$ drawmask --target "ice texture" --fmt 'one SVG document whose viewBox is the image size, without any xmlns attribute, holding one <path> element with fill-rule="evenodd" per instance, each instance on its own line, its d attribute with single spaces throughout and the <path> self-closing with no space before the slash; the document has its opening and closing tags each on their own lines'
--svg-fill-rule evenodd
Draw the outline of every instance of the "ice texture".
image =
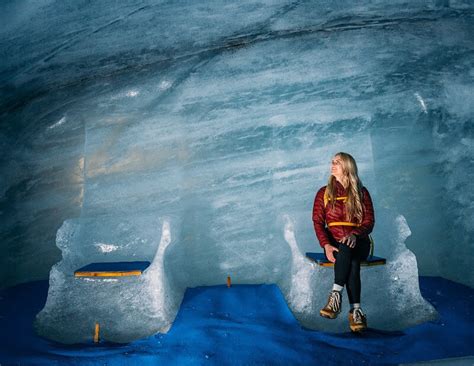
<svg viewBox="0 0 474 366">
<path fill-rule="evenodd" d="M 148 220 L 134 220 L 135 227 L 138 221 L 142 224 L 151 225 L 154 236 L 137 238 L 123 246 L 118 246 L 114 257 L 124 260 L 137 255 L 145 257 L 145 252 L 150 252 L 150 248 L 146 251 L 138 247 L 147 246 L 156 249 L 150 265 L 141 276 L 111 277 L 74 277 L 74 270 L 87 263 L 106 261 L 110 255 L 108 250 L 103 250 L 104 247 L 87 239 L 92 237 L 83 231 L 80 222 L 67 220 L 58 231 L 57 242 L 63 253 L 63 260 L 51 268 L 47 302 L 36 318 L 35 327 L 37 333 L 49 339 L 68 344 L 92 342 L 95 332 L 95 325 L 99 323 L 99 339 L 120 343 L 125 343 L 160 332 L 164 333 L 168 331 L 175 317 L 185 289 L 171 285 L 164 269 L 164 260 L 167 248 L 172 240 L 169 221 L 163 220 L 160 241 L 157 219 Z M 122 224 L 117 227 L 108 226 L 107 230 L 119 233 L 122 241 L 129 228 Z M 100 235 L 97 230 L 94 237 Z"/>
<path fill-rule="evenodd" d="M 100 340 L 124 343 L 169 330 L 179 308 L 185 288 L 170 279 L 165 269 L 166 250 L 172 241 L 169 221 L 163 220 L 160 243 L 155 243 L 160 234 L 154 218 L 133 219 L 133 224 L 122 223 L 116 227 L 105 221 L 90 223 L 74 221 L 66 221 L 58 232 L 57 243 L 63 254 L 63 260 L 52 267 L 46 305 L 37 316 L 35 326 L 37 333 L 47 338 L 63 343 L 83 343 L 92 341 L 96 322 L 100 325 Z M 416 258 L 406 247 L 404 243 L 410 232 L 404 216 L 385 218 L 392 229 L 386 238 L 390 249 L 385 266 L 362 268 L 362 302 L 372 328 L 387 330 L 398 330 L 436 318 L 437 312 L 420 294 Z M 309 329 L 342 332 L 347 331 L 346 313 L 350 309 L 347 300 L 343 301 L 342 316 L 332 321 L 319 317 L 319 310 L 325 303 L 327 295 L 333 284 L 333 269 L 318 266 L 301 253 L 295 235 L 294 223 L 289 215 L 283 215 L 281 219 L 284 223 L 282 234 L 291 251 L 288 265 L 280 270 L 278 283 L 292 312 L 302 325 Z M 73 277 L 74 270 L 87 263 L 108 261 L 112 256 L 117 262 L 129 258 L 146 259 L 154 247 L 156 251 L 150 266 L 141 276 L 111 278 L 103 277 Z M 94 237 L 110 241 L 110 235 L 121 239 L 115 244 L 96 243 Z M 142 235 L 131 240 L 130 234 L 141 228 L 143 233 L 148 226 L 147 235 Z M 220 278 L 230 271 L 226 265 L 221 265 Z M 96 224 L 95 230 L 84 232 L 84 227 L 90 228 Z"/>
<path fill-rule="evenodd" d="M 364 301 L 375 301 L 373 288 L 402 293 L 407 309 L 420 309 L 413 322 L 430 318 L 431 310 L 421 301 L 415 274 L 442 276 L 474 287 L 473 152 L 473 117 L 474 35 L 473 6 L 471 1 L 258 1 L 226 3 L 221 1 L 172 3 L 141 0 L 68 3 L 44 0 L 30 2 L 1 2 L 0 62 L 0 240 L 3 254 L 0 258 L 0 287 L 50 277 L 51 297 L 46 308 L 52 322 L 40 321 L 38 330 L 60 340 L 63 325 L 50 310 L 56 301 L 63 312 L 82 311 L 76 302 L 85 301 L 77 291 L 69 294 L 67 289 L 102 286 L 95 296 L 109 296 L 112 308 L 121 307 L 117 293 L 147 293 L 136 308 L 165 320 L 147 323 L 150 332 L 165 329 L 171 322 L 185 287 L 223 284 L 229 275 L 234 283 L 279 283 L 293 311 L 307 324 L 323 320 L 313 317 L 316 305 L 324 303 L 330 284 L 328 270 L 309 265 L 303 253 L 320 250 L 310 218 L 315 192 L 327 182 L 330 158 L 339 150 L 352 154 L 358 163 L 360 176 L 373 198 L 376 215 L 374 235 L 377 245 L 375 254 L 389 259 L 387 266 L 363 269 Z M 169 225 L 171 242 L 162 255 L 158 274 L 116 282 L 73 279 L 73 270 L 94 261 L 153 260 L 158 250 L 165 220 Z M 367 308 L 370 321 L 383 327 L 376 314 L 404 304 L 387 295 L 393 303 Z M 171 298 L 158 300 L 152 297 L 158 287 Z M 90 328 L 84 329 L 77 339 L 90 339 Z M 401 330 L 406 317 L 390 324 Z M 88 328 L 96 320 L 83 313 Z M 119 330 L 109 338 L 121 341 Z M 290 220 L 293 235 L 284 231 Z M 149 277 L 161 285 L 144 281 Z"/>
</svg>

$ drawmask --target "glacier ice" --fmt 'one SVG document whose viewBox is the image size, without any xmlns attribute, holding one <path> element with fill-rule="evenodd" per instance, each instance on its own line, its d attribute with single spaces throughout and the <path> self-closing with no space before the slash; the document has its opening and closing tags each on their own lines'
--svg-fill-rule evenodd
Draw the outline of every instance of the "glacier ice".
<svg viewBox="0 0 474 366">
<path fill-rule="evenodd" d="M 104 277 L 74 277 L 74 270 L 87 263 L 103 261 L 108 261 L 110 250 L 100 250 L 101 246 L 86 240 L 88 234 L 82 232 L 85 225 L 73 220 L 65 222 L 58 232 L 57 242 L 63 253 L 63 260 L 51 268 L 47 302 L 35 319 L 35 328 L 38 334 L 58 342 L 70 344 L 91 342 L 95 332 L 95 325 L 99 323 L 99 339 L 120 343 L 124 343 L 149 336 L 159 332 L 167 332 L 173 322 L 185 290 L 171 285 L 164 268 L 164 260 L 166 251 L 172 240 L 171 230 L 169 221 L 163 219 L 161 231 L 157 228 L 157 218 L 146 218 L 142 220 L 134 220 L 133 224 L 136 230 L 138 221 L 152 226 L 155 236 L 135 238 L 135 240 L 117 248 L 117 252 L 112 254 L 116 258 L 126 259 L 136 256 L 145 256 L 145 251 L 139 246 L 149 246 L 148 254 L 156 249 L 150 265 L 141 276 L 131 276 L 114 278 Z M 131 230 L 123 222 L 117 227 L 107 226 L 107 230 L 117 231 L 121 236 L 121 240 L 127 240 L 123 236 Z"/>
<path fill-rule="evenodd" d="M 191 190 L 214 194 L 213 202 L 201 201 L 207 212 L 237 208 L 234 198 L 241 186 L 265 199 L 288 181 L 300 181 L 280 201 L 306 203 L 313 188 L 308 172 L 316 172 L 312 157 L 326 150 L 339 151 L 341 146 L 352 146 L 359 163 L 368 164 L 369 188 L 384 191 L 379 196 L 380 206 L 394 208 L 406 217 L 413 232 L 406 244 L 416 255 L 421 274 L 442 276 L 473 286 L 472 194 L 473 104 L 466 102 L 472 94 L 472 4 L 465 1 L 328 2 L 253 1 L 252 5 L 224 4 L 215 0 L 204 6 L 197 3 L 173 4 L 128 1 L 117 7 L 108 3 L 67 5 L 45 0 L 28 4 L 9 2 L 0 4 L 2 60 L 0 74 L 2 85 L 0 145 L 1 238 L 7 255 L 1 258 L 0 275 L 2 286 L 46 277 L 52 265 L 61 258 L 53 239 L 64 220 L 84 215 L 128 215 L 122 208 L 133 202 L 138 211 L 160 210 L 165 204 L 173 214 L 173 200 L 185 199 Z M 354 136 L 362 136 L 369 151 L 367 155 L 354 146 Z M 222 266 L 235 267 L 231 252 Z M 269 223 L 256 213 L 259 228 Z M 304 234 L 303 245 L 308 246 L 310 234 Z M 462 266 L 462 272 L 450 265 L 454 261 Z M 250 197 L 247 211 L 256 210 Z M 196 255 L 200 255 L 193 245 L 185 244 Z M 215 172 L 223 172 L 219 179 L 211 179 Z M 220 214 L 222 227 L 226 227 L 225 216 Z M 228 198 L 225 189 L 232 189 Z"/>
<path fill-rule="evenodd" d="M 1 2 L 0 125 L 0 234 L 3 254 L 0 259 L 0 287 L 47 277 L 52 266 L 49 305 L 70 301 L 54 293 L 72 296 L 62 283 L 74 283 L 81 290 L 99 286 L 131 294 L 149 288 L 170 289 L 171 298 L 163 305 L 147 296 L 147 313 L 168 318 L 150 331 L 167 329 L 185 287 L 222 284 L 229 275 L 234 283 L 279 283 L 294 313 L 311 327 L 312 310 L 326 295 L 327 270 L 310 266 L 302 253 L 318 250 L 309 214 L 316 189 L 325 183 L 331 154 L 345 149 L 357 159 L 363 181 L 374 198 L 377 221 L 374 234 L 378 253 L 393 262 L 383 268 L 364 268 L 363 279 L 371 293 L 373 276 L 384 280 L 393 291 L 406 289 L 409 309 L 420 309 L 420 322 L 433 314 L 419 296 L 414 274 L 441 276 L 473 286 L 473 169 L 472 78 L 474 74 L 472 4 L 468 1 L 338 1 L 296 2 L 256 0 L 246 4 L 216 2 L 178 4 L 137 0 L 71 4 L 42 0 L 33 3 Z M 73 270 L 94 260 L 153 260 L 157 254 L 165 220 L 170 225 L 171 241 L 162 256 L 159 285 L 136 279 L 138 288 L 123 290 L 126 281 L 72 281 Z M 369 321 L 386 328 L 372 306 Z M 41 327 L 60 325 L 51 312 L 51 322 L 40 322 Z M 283 232 L 290 220 L 294 231 Z"/>
<path fill-rule="evenodd" d="M 93 223 L 66 221 L 58 232 L 57 242 L 63 253 L 63 260 L 53 267 L 50 274 L 50 284 L 46 305 L 36 318 L 35 327 L 38 333 L 47 338 L 64 343 L 91 342 L 96 322 L 100 325 L 100 337 L 105 340 L 123 343 L 169 330 L 176 315 L 186 288 L 172 279 L 165 269 L 165 256 L 172 239 L 169 221 L 163 220 L 160 243 L 156 245 L 158 234 L 155 219 L 148 217 L 141 220 L 134 219 L 132 224 L 122 223 L 115 228 L 103 221 Z M 416 258 L 406 247 L 404 243 L 410 232 L 404 216 L 386 218 L 392 231 L 387 232 L 389 251 L 386 265 L 362 270 L 362 301 L 364 310 L 369 314 L 370 326 L 377 329 L 392 330 L 402 329 L 436 318 L 437 311 L 420 295 Z M 290 215 L 283 215 L 279 220 L 285 223 L 281 234 L 291 250 L 289 261 L 290 265 L 268 274 L 267 277 L 277 276 L 279 285 L 292 312 L 305 328 L 329 331 L 347 331 L 347 321 L 342 315 L 336 322 L 319 317 L 319 310 L 323 305 L 333 280 L 333 270 L 316 265 L 302 254 L 296 240 L 294 223 Z M 108 260 L 112 257 L 117 261 L 144 255 L 143 245 L 149 252 L 157 248 L 150 266 L 140 277 L 99 278 L 73 277 L 74 270 L 87 263 Z M 93 242 L 94 237 L 100 236 L 100 227 L 106 227 L 105 236 L 113 231 L 122 243 L 117 245 Z M 219 279 L 232 272 L 232 266 L 221 260 L 218 272 L 211 273 Z M 147 234 L 130 241 L 130 235 L 140 227 L 149 229 Z M 200 273 L 187 272 L 188 286 L 198 283 L 191 279 Z M 349 309 L 346 301 L 342 311 Z M 94 224 L 97 230 L 89 231 Z"/>
</svg>

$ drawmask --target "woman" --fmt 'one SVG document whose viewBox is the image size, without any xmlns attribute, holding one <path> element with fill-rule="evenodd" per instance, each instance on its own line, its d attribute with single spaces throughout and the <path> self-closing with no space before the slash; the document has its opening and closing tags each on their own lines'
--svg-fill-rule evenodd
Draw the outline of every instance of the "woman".
<svg viewBox="0 0 474 366">
<path fill-rule="evenodd" d="M 361 283 L 360 278 L 360 262 L 366 259 L 370 251 L 370 241 L 369 236 L 374 226 L 374 212 L 371 198 L 367 189 L 363 187 L 358 175 L 356 162 L 352 156 L 343 152 L 338 152 L 332 160 L 331 174 L 328 180 L 328 184 L 320 189 L 316 195 L 313 208 L 313 222 L 318 240 L 328 260 L 334 263 L 335 281 L 326 306 L 320 310 L 320 315 L 327 318 L 335 319 L 341 311 L 341 293 L 345 285 L 351 308 L 349 315 L 349 323 L 351 331 L 358 332 L 367 329 L 367 319 L 360 306 Z"/>
</svg>

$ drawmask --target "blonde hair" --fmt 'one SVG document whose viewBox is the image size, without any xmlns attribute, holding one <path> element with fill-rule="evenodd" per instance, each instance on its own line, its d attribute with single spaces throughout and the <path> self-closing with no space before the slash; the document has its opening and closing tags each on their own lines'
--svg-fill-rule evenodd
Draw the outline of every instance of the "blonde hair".
<svg viewBox="0 0 474 366">
<path fill-rule="evenodd" d="M 347 188 L 346 213 L 346 220 L 351 221 L 356 218 L 356 222 L 361 223 L 363 218 L 362 191 L 362 183 L 358 176 L 358 172 L 357 165 L 354 158 L 349 154 L 343 152 L 339 152 L 333 156 L 336 157 L 340 157 L 342 164 L 343 178 L 344 184 Z M 334 208 L 336 200 L 336 178 L 332 175 L 330 175 L 326 189 L 326 193 L 332 209 Z"/>
</svg>

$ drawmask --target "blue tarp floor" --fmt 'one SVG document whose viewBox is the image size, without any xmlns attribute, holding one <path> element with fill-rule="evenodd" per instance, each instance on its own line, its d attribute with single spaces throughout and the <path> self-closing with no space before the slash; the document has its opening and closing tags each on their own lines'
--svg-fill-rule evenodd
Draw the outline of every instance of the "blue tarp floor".
<svg viewBox="0 0 474 366">
<path fill-rule="evenodd" d="M 306 330 L 300 326 L 288 308 L 278 287 L 274 285 L 254 285 L 218 286 L 191 288 L 187 290 L 177 317 L 169 333 L 156 335 L 124 345 L 108 344 L 66 346 L 39 338 L 33 333 L 32 322 L 45 303 L 48 286 L 47 281 L 37 281 L 2 290 L 0 294 L 0 365 L 7 365 L 188 365 L 345 365 L 398 364 L 452 358 L 453 362 L 472 364 L 474 353 L 474 289 L 439 277 L 420 277 L 420 286 L 423 296 L 435 306 L 440 315 L 439 319 L 400 331 L 390 332 L 370 329 L 362 335 L 347 333 L 337 334 Z"/>
</svg>

